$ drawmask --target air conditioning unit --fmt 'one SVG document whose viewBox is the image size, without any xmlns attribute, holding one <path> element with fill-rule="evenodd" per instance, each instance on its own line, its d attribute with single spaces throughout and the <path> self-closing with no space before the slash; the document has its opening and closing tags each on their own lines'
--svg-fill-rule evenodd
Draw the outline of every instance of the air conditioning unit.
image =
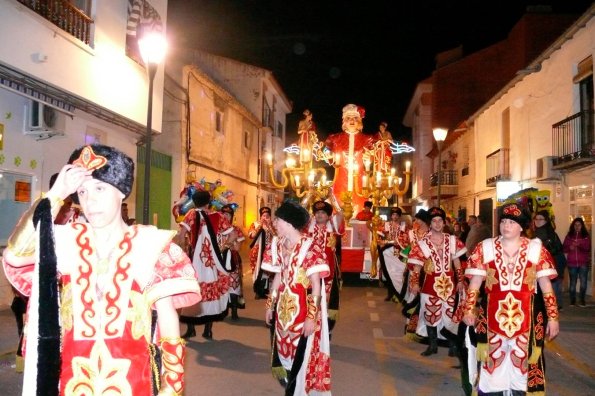
<svg viewBox="0 0 595 396">
<path fill-rule="evenodd" d="M 24 114 L 24 123 L 23 134 L 34 137 L 37 140 L 43 140 L 48 139 L 54 136 L 63 136 L 65 128 L 65 115 L 58 111 L 52 107 L 40 102 L 33 100 L 26 104 Z"/>
<path fill-rule="evenodd" d="M 547 156 L 537 159 L 537 182 L 542 183 L 555 183 L 561 181 L 561 172 L 552 169 L 553 161 L 554 156 Z"/>
</svg>

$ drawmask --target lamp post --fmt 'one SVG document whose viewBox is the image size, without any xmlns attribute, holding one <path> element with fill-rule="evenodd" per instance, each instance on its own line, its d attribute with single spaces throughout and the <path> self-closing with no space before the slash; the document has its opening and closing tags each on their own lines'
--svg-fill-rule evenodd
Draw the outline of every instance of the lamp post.
<svg viewBox="0 0 595 396">
<path fill-rule="evenodd" d="M 438 147 L 438 178 L 437 203 L 437 207 L 440 207 L 441 191 L 441 157 L 442 145 L 447 136 L 448 130 L 441 128 L 434 128 L 433 131 L 433 135 Z"/>
<path fill-rule="evenodd" d="M 150 177 L 152 142 L 152 116 L 153 94 L 153 84 L 159 62 L 160 64 L 165 56 L 166 44 L 164 36 L 160 33 L 156 32 L 150 32 L 138 40 L 139 49 L 144 62 L 146 66 L 149 80 L 148 94 L 147 118 L 145 140 L 145 159 L 143 201 L 142 224 L 149 225 L 149 220 Z"/>
</svg>

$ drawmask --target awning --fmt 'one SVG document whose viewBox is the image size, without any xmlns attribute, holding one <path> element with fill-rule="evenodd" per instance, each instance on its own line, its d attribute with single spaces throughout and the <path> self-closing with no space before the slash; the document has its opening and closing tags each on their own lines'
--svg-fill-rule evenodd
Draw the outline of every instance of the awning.
<svg viewBox="0 0 595 396">
<path fill-rule="evenodd" d="M 4 65 L 0 65 L 0 86 L 15 93 L 47 105 L 72 116 L 75 109 L 75 107 L 62 92 L 48 85 L 33 79 Z"/>
<path fill-rule="evenodd" d="M 35 100 L 73 117 L 76 109 L 87 113 L 112 124 L 117 125 L 143 136 L 146 134 L 146 126 L 134 121 L 85 99 L 80 98 L 19 71 L 12 68 L 0 62 L 0 87 L 25 97 Z M 153 130 L 154 135 L 160 133 Z"/>
</svg>

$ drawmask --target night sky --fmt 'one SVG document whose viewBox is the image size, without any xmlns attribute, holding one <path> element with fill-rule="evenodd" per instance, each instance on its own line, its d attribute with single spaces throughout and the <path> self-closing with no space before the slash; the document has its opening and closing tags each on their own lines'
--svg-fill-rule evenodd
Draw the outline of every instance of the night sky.
<svg viewBox="0 0 595 396">
<path fill-rule="evenodd" d="M 417 83 L 430 76 L 435 67 L 435 54 L 462 45 L 465 54 L 471 53 L 504 39 L 512 27 L 520 18 L 529 4 L 551 4 L 555 12 L 572 11 L 582 14 L 592 2 L 583 0 L 543 1 L 423 1 L 356 1 L 216 0 L 169 0 L 168 15 L 168 40 L 171 46 L 195 48 L 271 70 L 293 104 L 293 113 L 288 118 L 288 134 L 293 135 L 303 110 L 307 108 L 313 112 L 319 136 L 324 139 L 328 134 L 341 131 L 341 107 L 351 102 L 365 107 L 364 132 L 375 133 L 380 122 L 386 120 L 395 139 L 410 141 L 410 130 L 401 124 Z"/>
</svg>

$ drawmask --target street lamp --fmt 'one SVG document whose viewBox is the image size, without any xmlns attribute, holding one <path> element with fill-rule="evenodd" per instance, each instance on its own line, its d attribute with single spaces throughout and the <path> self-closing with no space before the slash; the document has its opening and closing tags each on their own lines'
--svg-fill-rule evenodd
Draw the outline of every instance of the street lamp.
<svg viewBox="0 0 595 396">
<path fill-rule="evenodd" d="M 139 49 L 147 70 L 149 79 L 148 94 L 147 118 L 145 140 L 145 158 L 143 202 L 142 224 L 149 225 L 149 208 L 150 186 L 151 153 L 152 149 L 152 115 L 153 93 L 153 84 L 158 65 L 162 62 L 166 51 L 166 42 L 164 36 L 158 32 L 150 32 L 138 40 Z"/>
<path fill-rule="evenodd" d="M 442 144 L 446 138 L 448 131 L 447 129 L 439 128 L 435 128 L 433 131 L 433 135 L 438 147 L 438 178 L 437 203 L 437 207 L 440 207 L 441 189 L 441 158 Z"/>
</svg>

